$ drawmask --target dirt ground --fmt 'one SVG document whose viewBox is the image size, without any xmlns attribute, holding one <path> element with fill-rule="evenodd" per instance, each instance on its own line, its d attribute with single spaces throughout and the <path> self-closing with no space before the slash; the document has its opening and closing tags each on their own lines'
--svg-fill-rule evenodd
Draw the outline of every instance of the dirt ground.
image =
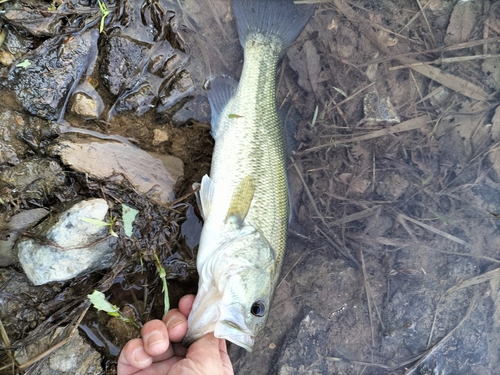
<svg viewBox="0 0 500 375">
<path fill-rule="evenodd" d="M 453 1 L 444 0 L 304 1 L 318 4 L 317 11 L 297 41 L 289 47 L 277 70 L 278 106 L 297 144 L 288 164 L 293 214 L 286 259 L 267 325 L 259 337 L 252 354 L 234 346 L 229 349 L 236 374 L 407 374 L 422 375 L 497 374 L 500 363 L 500 199 L 500 45 L 500 3 L 489 0 Z M 96 284 L 113 296 L 112 302 L 138 311 L 160 299 L 155 292 L 144 296 L 141 285 L 159 283 L 151 263 L 142 274 L 130 255 L 116 272 L 89 276 L 72 282 L 14 290 L 5 288 L 9 281 L 24 277 L 16 265 L 0 269 L 0 297 L 19 301 L 21 293 L 48 297 L 31 298 L 29 306 L 19 307 L 15 316 L 5 311 L 0 315 L 13 347 L 27 343 L 33 334 L 42 335 L 52 322 L 75 322 L 86 307 L 81 300 Z M 194 1 L 162 1 L 162 6 L 174 11 L 178 34 L 190 51 L 186 68 L 193 78 L 196 96 L 204 98 L 203 81 L 212 75 L 227 74 L 238 78 L 242 65 L 242 54 L 228 0 L 207 0 L 204 4 Z M 143 149 L 180 157 L 184 163 L 184 176 L 176 186 L 177 198 L 189 194 L 191 185 L 209 171 L 212 142 L 207 121 L 191 121 L 181 127 L 148 112 L 143 116 L 118 115 L 104 125 L 74 120 L 80 127 L 135 138 Z M 149 228 L 173 227 L 162 259 L 176 259 L 169 288 L 173 306 L 181 295 L 195 291 L 196 280 L 192 250 L 201 226 L 194 212 L 192 195 L 180 200 L 175 208 L 154 206 L 130 189 L 92 182 L 74 194 L 83 196 L 120 195 L 155 219 Z M 101 351 L 107 374 L 113 374 L 117 351 L 134 332 L 120 333 L 125 336 Z M 118 334 L 89 309 L 81 329 L 87 333 L 94 324 L 110 337 Z M 155 143 L 155 129 L 169 133 L 169 142 Z M 152 246 L 158 238 L 153 235 L 137 246 Z M 8 213 L 16 199 L 7 200 L 0 213 Z M 67 297 L 65 308 L 49 301 Z M 206 98 L 198 109 L 208 117 Z M 30 208 L 29 203 L 17 200 L 20 210 Z M 4 354 L 1 363 L 10 364 L 11 358 Z M 6 101 L 8 108 L 20 109 L 17 104 Z M 1 373 L 18 373 L 10 367 Z"/>
</svg>

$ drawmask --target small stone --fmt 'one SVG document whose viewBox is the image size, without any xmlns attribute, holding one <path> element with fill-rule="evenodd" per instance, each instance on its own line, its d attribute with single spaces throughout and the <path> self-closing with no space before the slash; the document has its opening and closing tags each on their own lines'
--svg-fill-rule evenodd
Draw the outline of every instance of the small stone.
<svg viewBox="0 0 500 375">
<path fill-rule="evenodd" d="M 370 185 L 370 181 L 365 179 L 359 178 L 357 178 L 353 180 L 349 186 L 350 193 L 351 192 L 357 194 L 364 194 Z"/>
<path fill-rule="evenodd" d="M 13 251 L 14 245 L 19 236 L 19 231 L 29 228 L 48 215 L 48 211 L 42 208 L 23 211 L 13 216 L 7 221 L 7 218 L 0 214 L 0 233 L 2 234 L 0 238 L 0 266 L 6 266 L 18 261 Z"/>
<path fill-rule="evenodd" d="M 95 118 L 99 117 L 98 109 L 97 108 L 97 104 L 95 100 L 82 93 L 75 94 L 74 102 L 71 109 L 73 112 L 85 118 Z"/>
<path fill-rule="evenodd" d="M 384 199 L 389 200 L 396 200 L 401 197 L 406 190 L 410 185 L 409 181 L 399 174 L 395 172 L 387 173 L 379 183 L 376 189 L 377 194 L 381 195 Z"/>
<path fill-rule="evenodd" d="M 154 137 L 152 143 L 155 147 L 156 146 L 160 144 L 169 140 L 169 133 L 162 129 L 154 129 L 153 132 Z"/>
<path fill-rule="evenodd" d="M 10 66 L 14 61 L 14 57 L 10 52 L 4 51 L 0 51 L 0 64 L 4 65 L 5 66 Z"/>
</svg>

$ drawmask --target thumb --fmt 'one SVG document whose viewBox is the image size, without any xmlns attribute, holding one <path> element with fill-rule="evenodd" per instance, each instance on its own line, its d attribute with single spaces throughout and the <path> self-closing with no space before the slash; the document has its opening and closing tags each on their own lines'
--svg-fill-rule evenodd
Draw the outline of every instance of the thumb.
<svg viewBox="0 0 500 375">
<path fill-rule="evenodd" d="M 226 349 L 225 340 L 219 339 L 214 336 L 213 333 L 208 333 L 196 341 L 190 346 L 186 355 L 187 359 L 191 360 L 196 367 L 204 370 L 199 374 L 222 375 L 233 374 L 232 368 Z"/>
</svg>

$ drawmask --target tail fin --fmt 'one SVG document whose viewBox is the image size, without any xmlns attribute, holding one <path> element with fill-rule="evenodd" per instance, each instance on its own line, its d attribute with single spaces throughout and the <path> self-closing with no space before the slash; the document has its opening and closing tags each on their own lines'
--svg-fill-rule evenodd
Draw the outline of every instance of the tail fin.
<svg viewBox="0 0 500 375">
<path fill-rule="evenodd" d="M 294 4 L 293 0 L 232 0 L 233 12 L 237 20 L 237 25 L 240 43 L 244 47 L 248 36 L 256 33 L 276 36 L 282 38 L 284 48 L 294 41 L 303 29 L 316 9 L 316 5 L 302 5 Z"/>
</svg>

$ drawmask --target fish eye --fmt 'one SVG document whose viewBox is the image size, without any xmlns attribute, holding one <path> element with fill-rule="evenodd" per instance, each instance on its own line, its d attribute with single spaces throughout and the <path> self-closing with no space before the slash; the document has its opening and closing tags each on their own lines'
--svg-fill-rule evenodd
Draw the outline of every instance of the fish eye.
<svg viewBox="0 0 500 375">
<path fill-rule="evenodd" d="M 257 300 L 259 301 L 254 302 L 252 305 L 250 310 L 251 314 L 257 317 L 263 317 L 266 311 L 266 307 L 263 301 Z"/>
</svg>

